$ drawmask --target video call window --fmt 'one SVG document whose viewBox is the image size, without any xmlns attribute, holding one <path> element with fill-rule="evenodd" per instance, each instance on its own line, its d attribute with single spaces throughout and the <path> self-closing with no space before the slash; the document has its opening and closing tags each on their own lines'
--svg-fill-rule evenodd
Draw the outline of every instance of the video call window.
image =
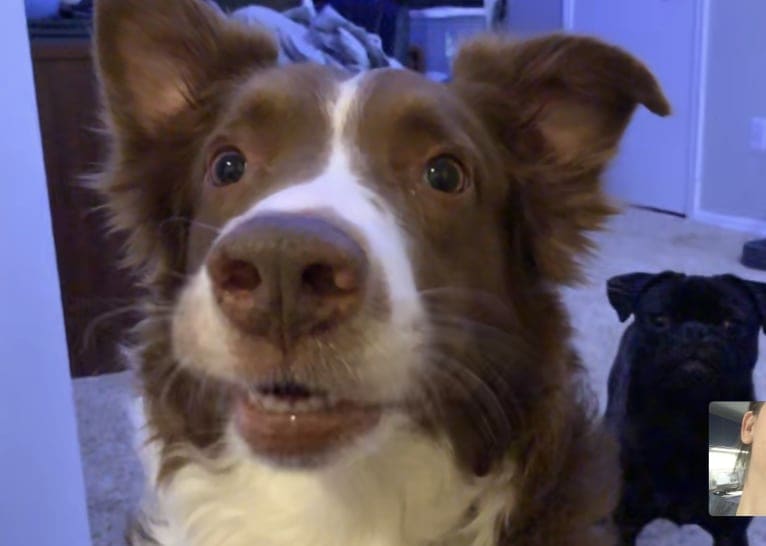
<svg viewBox="0 0 766 546">
<path fill-rule="evenodd" d="M 709 404 L 709 433 L 708 448 L 709 474 L 708 479 L 709 511 L 712 516 L 766 516 L 766 490 L 763 476 L 766 469 L 766 412 L 760 412 L 765 402 L 751 401 L 720 401 Z"/>
</svg>

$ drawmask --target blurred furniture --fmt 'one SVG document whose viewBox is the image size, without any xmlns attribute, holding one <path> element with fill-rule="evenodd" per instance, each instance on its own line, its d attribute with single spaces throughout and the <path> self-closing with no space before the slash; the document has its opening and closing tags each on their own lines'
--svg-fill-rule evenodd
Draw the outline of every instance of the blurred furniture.
<svg viewBox="0 0 766 546">
<path fill-rule="evenodd" d="M 116 312 L 133 301 L 134 292 L 127 274 L 117 268 L 118 242 L 114 237 L 107 237 L 103 215 L 97 208 L 100 203 L 94 193 L 83 186 L 82 175 L 94 171 L 104 153 L 103 141 L 97 132 L 97 92 L 90 51 L 90 40 L 86 35 L 60 38 L 37 37 L 33 34 L 30 39 L 39 116 L 63 307 L 72 376 L 85 376 L 121 370 L 116 348 L 132 320 L 130 313 L 122 314 Z"/>
<path fill-rule="evenodd" d="M 433 79 L 440 81 L 449 79 L 452 62 L 461 41 L 476 34 L 487 30 L 488 22 L 485 11 L 483 7 L 469 7 L 441 6 L 414 10 L 410 10 L 409 38 L 411 46 L 417 47 L 422 56 L 421 60 L 424 72 Z"/>
<path fill-rule="evenodd" d="M 387 55 L 391 56 L 406 64 L 408 56 L 409 37 L 408 28 L 409 19 L 407 6 L 414 0 L 313 0 L 313 4 L 316 10 L 320 10 L 325 6 L 329 5 L 345 18 L 369 32 L 380 36 L 383 49 Z M 217 4 L 225 10 L 230 11 L 253 4 L 273 9 L 277 11 L 284 11 L 304 4 L 302 0 L 215 0 Z"/>
<path fill-rule="evenodd" d="M 215 0 L 217 4 L 227 11 L 233 11 L 242 7 L 255 4 L 279 11 L 284 11 L 288 9 L 294 8 L 302 5 L 302 0 Z"/>
<path fill-rule="evenodd" d="M 59 0 L 25 0 L 25 8 L 26 16 L 32 19 L 48 17 L 57 14 L 59 7 Z"/>
<path fill-rule="evenodd" d="M 319 9 L 325 5 L 330 5 L 344 17 L 370 32 L 380 36 L 383 48 L 386 53 L 404 63 L 407 57 L 407 49 L 409 44 L 408 13 L 409 0 L 314 0 L 315 6 Z"/>
<path fill-rule="evenodd" d="M 760 270 L 766 270 L 766 239 L 759 239 L 746 242 L 743 246 L 741 257 L 741 263 L 747 267 Z"/>
</svg>

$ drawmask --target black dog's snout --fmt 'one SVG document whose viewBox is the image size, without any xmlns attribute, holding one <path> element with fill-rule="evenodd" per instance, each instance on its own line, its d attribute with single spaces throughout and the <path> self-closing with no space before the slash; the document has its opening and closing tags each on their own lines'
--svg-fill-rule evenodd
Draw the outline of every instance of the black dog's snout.
<svg viewBox="0 0 766 546">
<path fill-rule="evenodd" d="M 714 335 L 713 328 L 709 325 L 698 322 L 686 322 L 681 327 L 680 332 L 682 340 L 686 343 L 692 343 L 696 344 L 701 343 L 707 343 L 714 340 Z"/>
</svg>

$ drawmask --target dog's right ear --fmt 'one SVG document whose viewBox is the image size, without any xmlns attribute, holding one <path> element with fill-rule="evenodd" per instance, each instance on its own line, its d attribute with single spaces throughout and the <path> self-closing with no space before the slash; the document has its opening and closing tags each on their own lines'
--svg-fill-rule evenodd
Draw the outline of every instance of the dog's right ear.
<svg viewBox="0 0 766 546">
<path fill-rule="evenodd" d="M 588 232 L 599 229 L 614 210 L 602 189 L 600 178 L 611 158 L 616 154 L 620 140 L 636 108 L 642 104 L 651 112 L 663 116 L 670 114 L 670 107 L 658 82 L 646 66 L 625 51 L 592 38 L 562 33 L 519 41 L 503 36 L 481 36 L 463 44 L 455 59 L 451 87 L 478 115 L 507 161 L 509 182 L 516 179 L 517 204 L 513 214 L 520 219 L 528 261 L 540 276 L 558 283 L 571 284 L 580 279 L 579 257 L 591 248 Z"/>
<path fill-rule="evenodd" d="M 638 272 L 611 277 L 607 282 L 607 296 L 610 303 L 617 313 L 620 321 L 624 322 L 634 313 L 637 302 L 640 295 L 653 279 L 659 275 L 648 273 Z"/>
<path fill-rule="evenodd" d="M 246 27 L 228 19 L 217 9 L 201 0 L 95 0 L 95 44 L 96 62 L 103 89 L 108 121 L 125 136 L 151 137 L 161 133 L 163 125 L 170 122 L 175 115 L 194 107 L 211 84 L 235 78 L 249 70 L 275 64 L 278 51 L 273 39 L 267 32 Z"/>
</svg>

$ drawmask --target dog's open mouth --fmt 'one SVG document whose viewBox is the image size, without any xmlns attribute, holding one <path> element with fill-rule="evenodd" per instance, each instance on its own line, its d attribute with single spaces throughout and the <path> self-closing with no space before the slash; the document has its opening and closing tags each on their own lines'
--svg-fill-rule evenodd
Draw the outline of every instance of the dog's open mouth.
<svg viewBox="0 0 766 546">
<path fill-rule="evenodd" d="M 257 385 L 239 392 L 235 401 L 235 422 L 239 433 L 255 453 L 279 460 L 289 459 L 310 461 L 346 444 L 369 431 L 378 423 L 382 408 L 333 397 L 327 392 L 313 390 L 299 383 L 285 382 Z"/>
</svg>

